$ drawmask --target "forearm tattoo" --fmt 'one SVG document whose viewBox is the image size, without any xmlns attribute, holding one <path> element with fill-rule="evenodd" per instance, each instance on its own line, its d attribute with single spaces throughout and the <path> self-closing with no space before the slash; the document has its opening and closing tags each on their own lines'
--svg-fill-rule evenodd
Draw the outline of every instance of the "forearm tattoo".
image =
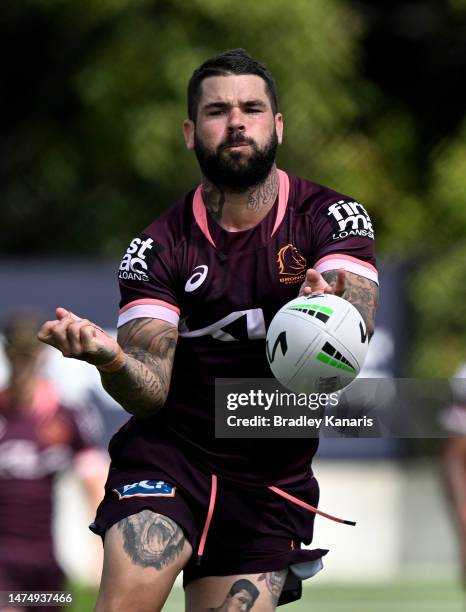
<svg viewBox="0 0 466 612">
<path fill-rule="evenodd" d="M 118 522 L 117 527 L 122 534 L 124 550 L 134 564 L 144 567 L 152 567 L 160 570 L 177 560 L 183 549 L 185 538 L 182 530 L 172 519 L 148 510 L 144 510 L 136 514 L 132 515 Z"/>
<path fill-rule="evenodd" d="M 374 330 L 375 316 L 378 300 L 378 285 L 374 282 L 366 278 L 350 272 L 346 271 L 346 286 L 342 297 L 347 300 L 357 308 L 365 322 L 369 337 L 373 336 Z M 337 270 L 330 270 L 321 274 L 330 286 L 335 287 L 337 276 Z"/>
<path fill-rule="evenodd" d="M 102 383 L 107 392 L 129 412 L 140 417 L 150 416 L 163 406 L 167 396 L 170 384 L 173 361 L 178 332 L 176 326 L 157 320 L 144 318 L 131 321 L 121 328 L 118 337 L 118 342 L 126 354 L 126 362 L 122 369 L 112 373 L 101 372 Z"/>
<path fill-rule="evenodd" d="M 288 570 L 285 570 L 278 571 L 274 571 L 267 573 L 261 574 L 258 579 L 258 581 L 264 581 L 270 594 L 272 605 L 275 606 L 277 605 L 279 598 L 285 582 Z"/>
</svg>

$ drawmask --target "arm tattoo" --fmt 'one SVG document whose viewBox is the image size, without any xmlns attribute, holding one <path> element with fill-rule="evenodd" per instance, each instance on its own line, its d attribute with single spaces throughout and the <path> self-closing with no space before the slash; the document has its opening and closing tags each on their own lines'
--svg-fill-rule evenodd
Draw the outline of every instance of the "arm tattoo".
<svg viewBox="0 0 466 612">
<path fill-rule="evenodd" d="M 117 527 L 122 534 L 124 550 L 134 564 L 144 567 L 152 567 L 156 569 L 162 569 L 178 559 L 184 547 L 185 539 L 183 532 L 179 526 L 171 519 L 162 515 L 155 513 L 150 510 L 144 510 L 128 517 L 118 522 Z"/>
<path fill-rule="evenodd" d="M 287 576 L 288 571 L 287 569 L 279 571 L 274 571 L 267 573 L 261 574 L 258 579 L 259 582 L 265 580 L 266 585 L 271 597 L 272 605 L 276 607 Z"/>
<path fill-rule="evenodd" d="M 119 332 L 118 339 L 120 345 L 126 354 L 126 361 L 123 368 L 112 373 L 101 372 L 102 383 L 107 392 L 129 412 L 140 417 L 150 416 L 163 406 L 167 396 L 170 384 L 173 361 L 178 332 L 176 327 L 168 323 L 158 320 L 143 318 L 131 321 L 122 327 Z"/>
<path fill-rule="evenodd" d="M 202 185 L 202 196 L 206 207 L 212 216 L 218 223 L 221 219 L 225 202 L 225 195 L 224 191 L 205 179 L 204 178 Z"/>
<path fill-rule="evenodd" d="M 247 209 L 255 212 L 262 207 L 270 207 L 275 203 L 279 188 L 279 180 L 277 172 L 271 172 L 264 182 L 253 188 L 248 195 L 247 204 Z"/>
<path fill-rule="evenodd" d="M 373 336 L 374 330 L 375 316 L 378 300 L 378 287 L 376 283 L 366 278 L 350 272 L 346 271 L 346 287 L 342 297 L 347 300 L 357 308 L 365 322 L 369 337 Z M 337 270 L 332 270 L 322 273 L 323 277 L 334 289 L 337 277 Z"/>
</svg>

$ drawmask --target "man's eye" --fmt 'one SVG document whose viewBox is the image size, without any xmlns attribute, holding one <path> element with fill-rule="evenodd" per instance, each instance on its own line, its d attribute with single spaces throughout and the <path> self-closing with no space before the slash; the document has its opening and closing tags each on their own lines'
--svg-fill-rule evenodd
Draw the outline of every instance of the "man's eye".
<svg viewBox="0 0 466 612">
<path fill-rule="evenodd" d="M 211 116 L 216 116 L 221 114 L 225 111 L 221 110 L 217 110 L 213 111 L 209 111 L 208 115 Z"/>
<path fill-rule="evenodd" d="M 251 113 L 260 113 L 261 111 L 261 109 L 253 107 L 251 107 L 246 109 L 246 112 Z"/>
</svg>

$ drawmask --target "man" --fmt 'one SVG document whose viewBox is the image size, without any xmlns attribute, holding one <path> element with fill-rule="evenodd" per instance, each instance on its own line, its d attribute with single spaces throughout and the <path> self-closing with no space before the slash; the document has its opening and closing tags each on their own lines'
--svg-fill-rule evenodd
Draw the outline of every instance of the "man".
<svg viewBox="0 0 466 612">
<path fill-rule="evenodd" d="M 58 475 L 72 465 L 83 484 L 93 511 L 97 508 L 102 492 L 108 465 L 105 452 L 96 446 L 98 430 L 96 420 L 89 411 L 62 407 L 56 388 L 40 374 L 44 359 L 45 347 L 36 340 L 40 322 L 36 314 L 22 311 L 9 319 L 3 329 L 3 344 L 10 371 L 7 387 L 0 392 L 0 591 L 61 591 L 64 587 L 64 575 L 55 558 L 52 535 L 53 485 Z M 30 607 L 23 608 L 18 605 L 18 609 L 34 609 Z M 45 607 L 57 611 L 57 607 Z M 96 549 L 96 557 L 101 555 Z"/>
<path fill-rule="evenodd" d="M 202 172 L 202 183 L 131 242 L 120 266 L 121 305 L 117 343 L 96 326 L 59 307 L 56 320 L 44 324 L 39 338 L 61 350 L 65 356 L 83 359 L 99 368 L 105 389 L 134 416 L 114 437 L 109 446 L 112 462 L 104 499 L 91 529 L 105 537 L 103 574 L 97 612 L 127 610 L 136 602 L 139 611 L 161 610 L 178 573 L 183 569 L 187 611 L 198 612 L 221 606 L 237 580 L 248 580 L 259 592 L 253 611 L 271 612 L 278 604 L 300 598 L 300 579 L 320 570 L 323 550 L 301 550 L 312 538 L 314 514 L 308 510 L 318 504 L 318 486 L 309 466 L 317 447 L 317 440 L 221 440 L 214 437 L 214 378 L 271 377 L 265 354 L 266 329 L 277 309 L 298 294 L 325 291 L 340 294 L 358 307 L 372 333 L 377 299 L 377 274 L 374 266 L 372 226 L 364 208 L 350 198 L 277 169 L 274 158 L 283 133 L 283 116 L 278 112 L 275 83 L 265 67 L 239 48 L 210 59 L 192 74 L 188 89 L 188 117 L 183 126 L 186 146 L 195 152 Z M 286 499 L 275 493 L 280 488 Z"/>
</svg>

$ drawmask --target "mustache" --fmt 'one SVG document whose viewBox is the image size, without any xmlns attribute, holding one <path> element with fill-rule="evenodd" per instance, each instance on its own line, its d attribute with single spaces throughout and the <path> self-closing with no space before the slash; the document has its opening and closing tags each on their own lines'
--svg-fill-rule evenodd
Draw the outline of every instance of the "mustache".
<svg viewBox="0 0 466 612">
<path fill-rule="evenodd" d="M 240 134 L 232 134 L 219 145 L 218 150 L 222 150 L 226 148 L 231 146 L 246 145 L 250 145 L 256 147 L 255 141 L 251 138 L 247 138 Z"/>
</svg>

